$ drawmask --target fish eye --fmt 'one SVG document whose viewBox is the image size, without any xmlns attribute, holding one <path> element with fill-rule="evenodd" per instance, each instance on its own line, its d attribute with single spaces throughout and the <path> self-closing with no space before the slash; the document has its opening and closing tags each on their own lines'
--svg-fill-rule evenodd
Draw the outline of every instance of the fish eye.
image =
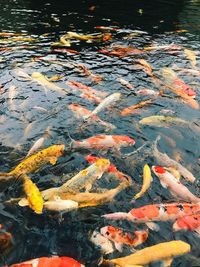
<svg viewBox="0 0 200 267">
<path fill-rule="evenodd" d="M 109 232 L 108 231 L 104 234 L 109 235 Z"/>
</svg>

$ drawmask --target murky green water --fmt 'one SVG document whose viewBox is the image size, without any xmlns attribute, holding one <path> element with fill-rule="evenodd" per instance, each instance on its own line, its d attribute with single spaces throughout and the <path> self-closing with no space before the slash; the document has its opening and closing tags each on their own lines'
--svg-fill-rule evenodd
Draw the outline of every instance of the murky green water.
<svg viewBox="0 0 200 267">
<path fill-rule="evenodd" d="M 109 93 L 119 92 L 123 94 L 122 100 L 113 108 L 99 114 L 101 119 L 116 125 L 116 129 L 108 134 L 128 135 L 137 141 L 134 149 L 148 141 L 152 142 L 160 132 L 162 138 L 159 144 L 159 149 L 167 153 L 173 158 L 180 158 L 181 162 L 190 169 L 197 178 L 197 182 L 193 185 L 185 183 L 195 194 L 200 196 L 198 179 L 200 167 L 198 159 L 200 155 L 199 132 L 195 131 L 192 124 L 185 128 L 177 126 L 160 128 L 145 126 L 138 128 L 138 122 L 141 118 L 151 115 L 159 114 L 162 109 L 173 110 L 175 116 L 200 124 L 200 117 L 199 110 L 193 110 L 175 97 L 171 98 L 163 97 L 156 100 L 155 104 L 140 110 L 138 114 L 122 118 L 119 113 L 123 108 L 147 98 L 130 92 L 118 82 L 117 78 L 122 77 L 134 85 L 135 90 L 146 88 L 158 90 L 150 77 L 143 70 L 138 70 L 133 63 L 136 59 L 143 58 L 152 66 L 155 73 L 159 73 L 160 68 L 176 65 L 180 68 L 191 68 L 188 60 L 185 56 L 182 49 L 176 53 L 170 53 L 161 50 L 125 58 L 109 57 L 98 52 L 107 45 L 113 45 L 132 46 L 141 49 L 152 44 L 165 45 L 173 43 L 189 49 L 197 51 L 197 65 L 199 69 L 199 44 L 200 24 L 199 19 L 200 1 L 62 1 L 0 0 L 0 31 L 21 33 L 25 33 L 27 37 L 36 38 L 33 42 L 17 42 L 3 43 L 3 36 L 0 40 L 0 83 L 2 87 L 1 91 L 0 132 L 0 161 L 1 171 L 8 171 L 22 160 L 34 142 L 41 137 L 47 127 L 51 127 L 51 137 L 45 141 L 45 147 L 53 144 L 70 142 L 68 131 L 76 139 L 82 139 L 105 132 L 105 128 L 98 125 L 91 124 L 80 131 L 81 120 L 76 119 L 67 106 L 72 103 L 82 104 L 91 111 L 96 106 L 85 99 L 75 96 L 61 96 L 57 93 L 49 90 L 45 91 L 43 87 L 36 83 L 20 79 L 16 74 L 16 68 L 20 67 L 27 73 L 31 75 L 34 71 L 38 71 L 48 76 L 59 75 L 64 77 L 55 84 L 67 88 L 65 82 L 69 80 L 75 80 L 99 90 L 105 91 Z M 37 257 L 52 255 L 64 255 L 71 256 L 88 266 L 96 266 L 101 255 L 100 250 L 91 243 L 88 238 L 88 233 L 93 230 L 109 224 L 99 216 L 106 213 L 118 211 L 129 211 L 133 206 L 137 207 L 150 203 L 158 203 L 174 200 L 167 191 L 162 189 L 157 178 L 155 178 L 149 191 L 133 205 L 129 201 L 138 191 L 140 187 L 128 188 L 116 197 L 116 201 L 98 207 L 86 208 L 62 215 L 64 219 L 60 224 L 56 213 L 45 212 L 41 215 L 36 215 L 29 209 L 10 204 L 4 204 L 4 201 L 14 197 L 18 197 L 23 193 L 21 182 L 15 181 L 1 182 L 0 187 L 0 221 L 13 236 L 14 245 L 10 252 L 5 256 L 6 264 L 10 264 Z M 70 177 L 88 165 L 84 159 L 85 153 L 73 153 L 60 159 L 55 166 L 46 166 L 36 173 L 31 175 L 32 180 L 36 183 L 40 189 L 44 189 L 62 184 L 62 175 L 67 173 Z M 75 42 L 70 49 L 77 50 L 80 54 L 62 53 L 52 52 L 51 43 L 58 41 L 59 37 L 69 31 L 74 31 L 85 34 L 101 32 L 93 28 L 97 26 L 115 26 L 122 30 L 113 33 L 113 39 L 106 43 L 91 43 Z M 148 152 L 149 144 L 146 149 L 126 159 L 122 159 L 113 154 L 106 155 L 121 170 L 130 175 L 137 184 L 142 184 L 142 168 L 145 163 L 151 165 L 156 164 L 156 160 Z M 199 246 L 200 239 L 193 233 L 172 233 L 171 223 L 160 223 L 162 231 L 157 233 L 151 231 L 149 239 L 141 248 L 165 241 L 176 239 L 184 240 L 192 245 L 192 255 L 200 257 Z M 94 84 L 92 80 L 78 71 L 73 65 L 78 63 L 84 64 L 92 73 L 105 77 L 100 84 Z M 180 74 L 181 78 L 195 90 L 197 94 L 196 101 L 200 100 L 199 87 L 199 76 Z M 177 267 L 200 266 L 200 259 L 198 265 L 191 265 L 186 255 L 174 260 L 172 266 Z M 51 55 L 63 63 L 68 63 L 67 67 L 34 59 L 45 55 Z M 16 85 L 17 93 L 12 105 L 9 103 L 8 90 L 11 85 Z M 138 227 L 130 223 L 118 221 L 112 224 L 134 230 Z M 110 181 L 105 178 L 103 187 L 111 188 Z M 125 38 L 130 32 L 139 31 L 133 38 Z M 47 109 L 46 113 L 33 108 L 39 106 Z M 173 139 L 177 145 L 173 146 L 169 138 Z M 184 29 L 188 32 L 174 32 Z M 159 266 L 157 263 L 150 266 Z M 132 151 L 128 148 L 126 152 Z"/>
</svg>

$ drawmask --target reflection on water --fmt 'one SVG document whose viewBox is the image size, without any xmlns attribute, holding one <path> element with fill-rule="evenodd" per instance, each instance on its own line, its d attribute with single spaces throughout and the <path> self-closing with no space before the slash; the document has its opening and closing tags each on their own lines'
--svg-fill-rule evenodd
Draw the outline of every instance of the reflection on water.
<svg viewBox="0 0 200 267">
<path fill-rule="evenodd" d="M 153 67 L 153 71 L 160 78 L 160 69 L 164 67 L 173 67 L 179 76 L 197 92 L 196 100 L 199 101 L 199 75 L 178 72 L 179 68 L 192 69 L 189 60 L 185 57 L 182 47 L 197 51 L 197 68 L 199 68 L 199 1 L 113 1 L 44 1 L 2 0 L 0 4 L 1 12 L 0 23 L 1 31 L 9 32 L 24 33 L 24 37 L 33 39 L 21 41 L 10 38 L 0 38 L 1 99 L 0 128 L 1 144 L 0 148 L 1 170 L 7 172 L 19 163 L 25 156 L 35 141 L 43 136 L 47 128 L 51 130 L 49 136 L 45 141 L 44 148 L 56 143 L 70 143 L 69 132 L 76 140 L 107 132 L 103 124 L 91 123 L 86 127 L 79 128 L 83 120 L 76 118 L 67 106 L 73 103 L 78 103 L 92 111 L 97 105 L 75 93 L 65 97 L 54 91 L 44 87 L 30 79 L 22 79 L 16 72 L 19 67 L 30 76 L 33 72 L 39 72 L 49 77 L 56 75 L 62 77 L 54 83 L 62 88 L 73 90 L 66 85 L 66 81 L 77 81 L 109 94 L 116 92 L 122 92 L 122 99 L 112 109 L 108 109 L 99 114 L 101 119 L 116 126 L 115 130 L 110 130 L 107 134 L 127 135 L 136 140 L 135 149 L 150 140 L 145 149 L 127 159 L 123 159 L 114 153 L 106 154 L 119 169 L 132 177 L 137 184 L 141 184 L 142 169 L 144 164 L 155 165 L 157 160 L 148 151 L 159 132 L 162 138 L 159 144 L 159 149 L 185 165 L 198 179 L 199 173 L 198 159 L 200 154 L 199 132 L 192 122 L 199 124 L 199 111 L 193 109 L 174 96 L 158 98 L 154 104 L 143 108 L 133 115 L 125 117 L 120 116 L 121 110 L 149 97 L 135 94 L 138 90 L 146 88 L 157 91 L 160 89 L 137 63 L 142 57 Z M 157 203 L 174 200 L 166 190 L 162 190 L 156 177 L 150 190 L 133 205 L 129 201 L 138 191 L 139 187 L 129 188 L 118 195 L 116 201 L 97 207 L 87 208 L 64 214 L 64 221 L 58 223 L 57 213 L 44 212 L 41 216 L 35 215 L 30 209 L 11 204 L 4 205 L 3 201 L 23 195 L 22 184 L 15 180 L 0 183 L 0 199 L 2 200 L 0 212 L 0 221 L 13 236 L 15 245 L 5 259 L 8 264 L 42 256 L 55 255 L 64 255 L 71 256 L 89 266 L 96 266 L 101 255 L 100 250 L 89 241 L 88 234 L 91 230 L 105 226 L 108 222 L 99 217 L 106 213 L 118 211 L 128 211 L 134 206 L 140 206 L 150 203 Z M 47 165 L 31 177 L 40 189 L 61 185 L 63 181 L 62 176 L 66 174 L 70 177 L 87 166 L 84 156 L 86 151 L 69 154 L 59 160 L 55 166 Z M 95 26 L 113 26 L 121 30 L 112 32 L 113 39 L 105 43 L 101 42 L 91 43 L 73 41 L 70 48 L 80 53 L 54 52 L 51 43 L 58 41 L 60 36 L 69 31 L 75 31 L 82 34 L 101 33 Z M 151 231 L 145 246 L 174 239 L 180 239 L 192 244 L 192 256 L 200 257 L 198 246 L 199 238 L 192 233 L 172 232 L 171 223 L 161 223 L 162 231 L 156 233 Z M 111 57 L 97 52 L 112 46 L 131 46 L 140 49 L 153 45 L 169 45 L 178 44 L 182 49 L 173 51 L 157 50 L 151 52 L 124 57 Z M 156 127 L 142 126 L 137 123 L 144 117 L 162 114 L 161 110 L 190 122 L 188 126 Z M 93 74 L 104 77 L 101 83 L 96 83 L 81 70 L 78 64 L 84 64 Z M 188 255 L 175 260 L 173 266 L 188 266 Z M 116 226 L 121 226 L 133 230 L 139 227 L 127 222 L 112 222 Z M 118 82 L 118 78 L 123 78 L 135 87 L 132 92 Z M 194 185 L 186 184 L 191 191 L 200 196 L 198 182 Z M 9 89 L 11 85 L 17 86 L 12 102 L 9 96 Z M 110 181 L 105 179 L 102 187 L 111 188 Z M 131 152 L 133 148 L 128 148 L 124 152 Z M 47 56 L 46 60 L 38 59 Z M 175 30 L 189 30 L 180 32 Z M 51 58 L 57 60 L 49 62 Z"/>
</svg>

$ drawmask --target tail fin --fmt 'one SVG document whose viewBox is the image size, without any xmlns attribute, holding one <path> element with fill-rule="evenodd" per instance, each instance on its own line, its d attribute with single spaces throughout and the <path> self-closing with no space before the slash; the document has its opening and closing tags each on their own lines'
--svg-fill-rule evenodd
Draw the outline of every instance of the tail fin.
<svg viewBox="0 0 200 267">
<path fill-rule="evenodd" d="M 154 150 L 158 149 L 157 148 L 158 141 L 162 138 L 160 137 L 162 136 L 158 135 L 155 140 L 154 142 L 153 140 L 152 149 Z"/>
<path fill-rule="evenodd" d="M 76 142 L 71 136 L 68 130 L 67 131 L 68 136 L 71 141 L 70 144 L 69 144 L 71 149 L 75 148 L 74 147 L 75 142 Z"/>
</svg>

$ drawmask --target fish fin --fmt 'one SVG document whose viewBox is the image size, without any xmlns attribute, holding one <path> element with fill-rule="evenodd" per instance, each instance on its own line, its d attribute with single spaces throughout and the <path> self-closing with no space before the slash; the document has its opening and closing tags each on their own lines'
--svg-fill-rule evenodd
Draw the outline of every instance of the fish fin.
<svg viewBox="0 0 200 267">
<path fill-rule="evenodd" d="M 89 192 L 91 190 L 92 186 L 92 184 L 89 184 L 85 186 L 86 192 Z"/>
<path fill-rule="evenodd" d="M 146 222 L 147 227 L 154 231 L 158 232 L 160 229 L 159 225 L 155 224 L 157 223 L 151 222 Z"/>
<path fill-rule="evenodd" d="M 134 253 L 138 251 L 134 248 L 132 247 L 131 246 L 130 250 L 133 254 Z"/>
<path fill-rule="evenodd" d="M 195 229 L 195 232 L 198 237 L 200 237 L 200 227 L 199 227 Z"/>
<path fill-rule="evenodd" d="M 163 267 L 167 267 L 171 266 L 171 264 L 173 260 L 173 258 L 168 258 L 164 260 L 162 260 L 162 265 Z"/>
<path fill-rule="evenodd" d="M 57 161 L 57 157 L 51 157 L 49 160 L 49 162 L 53 165 L 55 165 Z"/>
<path fill-rule="evenodd" d="M 160 182 L 163 188 L 167 189 L 167 186 L 165 182 L 161 181 Z"/>
<path fill-rule="evenodd" d="M 123 250 L 123 244 L 122 243 L 114 242 L 115 246 L 116 249 L 120 252 L 124 251 Z"/>
<path fill-rule="evenodd" d="M 27 199 L 26 198 L 22 198 L 18 203 L 18 205 L 22 207 L 30 205 L 29 204 L 29 203 Z"/>
</svg>

